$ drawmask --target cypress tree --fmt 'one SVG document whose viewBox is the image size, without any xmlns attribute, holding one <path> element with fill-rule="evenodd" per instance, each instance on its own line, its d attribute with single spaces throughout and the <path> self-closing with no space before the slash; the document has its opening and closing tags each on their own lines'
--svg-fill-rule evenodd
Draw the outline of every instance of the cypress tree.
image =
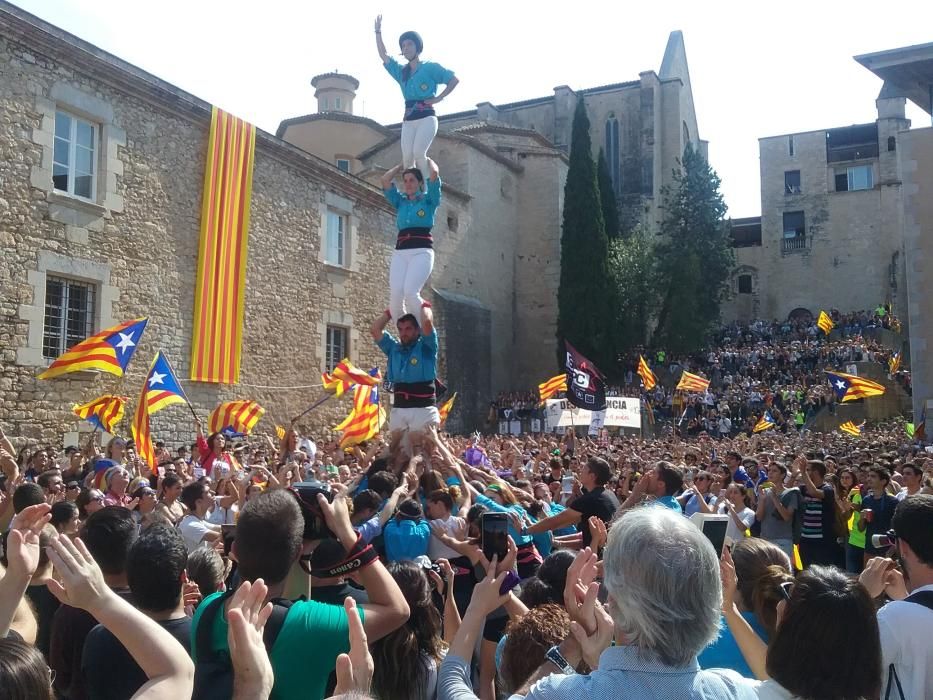
<svg viewBox="0 0 933 700">
<path fill-rule="evenodd" d="M 656 269 L 662 298 L 654 340 L 674 352 L 689 352 L 702 347 L 709 329 L 719 320 L 721 302 L 727 293 L 735 259 L 725 215 L 727 208 L 720 190 L 720 178 L 700 153 L 688 144 L 684 153 L 681 171 L 675 172 L 673 184 L 662 192 L 664 216 L 661 227 L 662 239 L 656 248 Z"/>
<path fill-rule="evenodd" d="M 604 374 L 612 378 L 615 373 L 614 325 L 613 321 L 614 295 L 608 260 L 609 244 L 604 225 L 601 200 L 590 138 L 590 125 L 582 98 L 577 104 L 573 124 L 568 174 L 565 187 L 561 244 L 561 264 L 557 314 L 558 366 L 563 367 L 563 340 L 567 339 L 582 353 L 595 363 Z"/>
<path fill-rule="evenodd" d="M 618 207 L 611 177 L 603 149 L 599 150 L 597 172 L 603 218 L 606 234 L 610 241 L 620 236 L 620 228 Z"/>
</svg>

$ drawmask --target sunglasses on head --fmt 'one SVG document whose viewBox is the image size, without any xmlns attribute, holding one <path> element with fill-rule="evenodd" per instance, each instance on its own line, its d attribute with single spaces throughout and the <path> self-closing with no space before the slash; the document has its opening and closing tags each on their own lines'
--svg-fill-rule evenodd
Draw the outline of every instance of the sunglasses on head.
<svg viewBox="0 0 933 700">
<path fill-rule="evenodd" d="M 791 581 L 787 581 L 780 584 L 779 585 L 781 593 L 784 599 L 789 602 L 791 599 L 791 595 L 795 582 Z"/>
</svg>

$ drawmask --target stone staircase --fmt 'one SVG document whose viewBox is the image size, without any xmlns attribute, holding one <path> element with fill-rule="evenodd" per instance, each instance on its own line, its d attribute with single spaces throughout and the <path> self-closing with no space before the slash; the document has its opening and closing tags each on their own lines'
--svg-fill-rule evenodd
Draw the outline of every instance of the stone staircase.
<svg viewBox="0 0 933 700">
<path fill-rule="evenodd" d="M 886 387 L 885 395 L 866 399 L 862 401 L 835 405 L 832 410 L 828 406 L 822 409 L 805 425 L 808 429 L 820 432 L 830 432 L 837 429 L 840 424 L 850 420 L 858 425 L 865 420 L 884 420 L 900 415 L 906 416 L 909 421 L 912 414 L 912 399 L 898 382 L 888 378 L 886 367 L 874 362 L 860 362 L 856 364 L 858 376 L 874 381 Z"/>
</svg>

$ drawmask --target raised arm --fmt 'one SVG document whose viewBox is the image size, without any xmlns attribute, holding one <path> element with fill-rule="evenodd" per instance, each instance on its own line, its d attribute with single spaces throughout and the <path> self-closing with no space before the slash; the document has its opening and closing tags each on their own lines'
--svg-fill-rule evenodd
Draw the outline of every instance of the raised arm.
<svg viewBox="0 0 933 700">
<path fill-rule="evenodd" d="M 386 63 L 389 59 L 382 37 L 381 29 L 382 21 L 382 16 L 380 13 L 375 20 L 375 33 L 377 50 L 383 63 Z"/>
<path fill-rule="evenodd" d="M 48 588 L 62 603 L 87 610 L 119 640 L 149 679 L 132 697 L 156 700 L 190 697 L 193 688 L 194 667 L 187 651 L 160 625 L 119 597 L 107 586 L 100 569 L 80 539 L 72 542 L 63 536 L 51 542 L 49 555 L 61 580 L 49 579 Z"/>
<path fill-rule="evenodd" d="M 729 549 L 724 547 L 720 567 L 723 592 L 723 603 L 722 612 L 729 628 L 745 660 L 756 679 L 764 681 L 769 679 L 766 668 L 767 646 L 741 614 L 734 601 L 737 579 L 734 566 Z"/>
<path fill-rule="evenodd" d="M 422 335 L 427 336 L 431 335 L 434 331 L 433 320 L 433 312 L 431 308 L 426 306 L 421 309 L 422 322 L 421 323 L 421 329 Z"/>
<path fill-rule="evenodd" d="M 0 581 L 0 639 L 7 635 L 21 601 L 30 581 L 38 566 L 40 555 L 39 535 L 42 529 L 50 520 L 51 505 L 43 503 L 24 508 L 13 520 L 8 534 L 7 545 L 8 568 Z"/>
<path fill-rule="evenodd" d="M 436 181 L 439 177 L 439 169 L 437 164 L 434 160 L 430 158 L 426 158 L 429 174 L 429 179 L 432 181 Z"/>
<path fill-rule="evenodd" d="M 409 607 L 398 585 L 379 560 L 375 560 L 370 564 L 356 571 L 355 576 L 368 593 L 369 603 L 363 605 L 364 615 L 364 628 L 369 639 L 374 641 L 385 636 L 405 623 L 410 613 Z M 326 523 L 347 551 L 351 550 L 356 544 L 358 537 L 351 525 L 346 498 L 343 489 L 336 494 L 333 503 L 328 502 L 322 493 L 318 495 L 318 502 Z"/>
<path fill-rule="evenodd" d="M 372 339 L 378 343 L 382 338 L 385 329 L 391 319 L 391 314 L 387 309 L 385 312 L 373 321 L 370 330 Z"/>
<path fill-rule="evenodd" d="M 380 180 L 380 183 L 383 191 L 388 190 L 392 184 L 394 179 L 403 168 L 402 164 L 398 164 L 383 174 Z M 429 163 L 432 162 L 428 158 Z"/>
<path fill-rule="evenodd" d="M 379 515 L 379 523 L 380 527 L 384 527 L 387 522 L 394 514 L 401 497 L 407 495 L 408 491 L 407 481 L 396 488 L 392 493 Z"/>
</svg>

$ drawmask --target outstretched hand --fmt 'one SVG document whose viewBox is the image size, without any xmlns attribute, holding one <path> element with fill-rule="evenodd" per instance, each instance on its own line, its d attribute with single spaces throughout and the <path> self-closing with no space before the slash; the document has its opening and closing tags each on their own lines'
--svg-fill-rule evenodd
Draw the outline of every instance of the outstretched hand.
<svg viewBox="0 0 933 700">
<path fill-rule="evenodd" d="M 510 569 L 503 569 L 494 555 L 492 561 L 488 563 L 486 577 L 478 584 L 474 588 L 470 603 L 468 607 L 468 613 L 472 611 L 484 618 L 495 609 L 504 605 L 508 598 L 508 592 L 504 596 L 500 591 Z"/>
<path fill-rule="evenodd" d="M 228 643 L 234 674 L 234 700 L 251 700 L 255 698 L 267 698 L 271 692 L 274 682 L 273 670 L 263 640 L 264 627 L 273 609 L 272 603 L 264 603 L 268 590 L 261 578 L 253 583 L 243 582 L 232 598 L 227 612 L 228 626 Z"/>
<path fill-rule="evenodd" d="M 103 604 L 109 597 L 114 595 L 104 579 L 103 573 L 80 538 L 76 538 L 72 541 L 65 537 L 59 537 L 52 541 L 47 551 L 61 582 L 52 578 L 47 583 L 48 589 L 61 603 L 93 612 L 98 606 Z"/>
<path fill-rule="evenodd" d="M 366 632 L 359 615 L 355 601 L 348 596 L 343 603 L 348 619 L 349 630 L 350 650 L 349 654 L 341 654 L 337 657 L 336 666 L 336 674 L 337 680 L 334 695 L 342 695 L 356 692 L 368 697 L 371 686 L 372 677 L 374 670 L 374 661 L 369 651 Z"/>
<path fill-rule="evenodd" d="M 39 542 L 40 533 L 51 517 L 51 505 L 42 503 L 24 509 L 13 518 L 7 540 L 8 575 L 13 575 L 18 578 L 27 579 L 31 578 L 37 569 L 41 554 Z"/>
<path fill-rule="evenodd" d="M 734 605 L 735 593 L 737 589 L 737 576 L 735 566 L 728 547 L 723 547 L 720 563 L 720 572 L 722 587 L 722 611 L 731 611 Z"/>
<path fill-rule="evenodd" d="M 572 620 L 581 625 L 587 636 L 597 632 L 597 621 L 595 611 L 595 605 L 599 589 L 599 584 L 594 582 L 597 571 L 597 557 L 590 547 L 586 547 L 577 554 L 567 573 L 565 588 L 563 593 L 565 607 Z"/>
</svg>

